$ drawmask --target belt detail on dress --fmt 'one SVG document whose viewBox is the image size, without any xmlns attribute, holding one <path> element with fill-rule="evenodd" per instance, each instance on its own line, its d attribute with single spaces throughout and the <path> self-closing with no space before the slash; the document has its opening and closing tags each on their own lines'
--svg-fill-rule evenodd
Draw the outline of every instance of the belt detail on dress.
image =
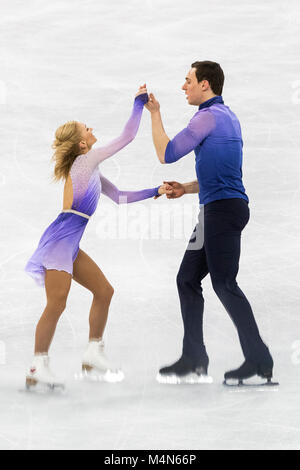
<svg viewBox="0 0 300 470">
<path fill-rule="evenodd" d="M 90 216 L 86 214 L 80 212 L 72 209 L 65 209 L 67 210 L 62 210 L 63 213 L 73 213 L 77 215 L 81 216 L 87 219 L 90 219 Z"/>
</svg>

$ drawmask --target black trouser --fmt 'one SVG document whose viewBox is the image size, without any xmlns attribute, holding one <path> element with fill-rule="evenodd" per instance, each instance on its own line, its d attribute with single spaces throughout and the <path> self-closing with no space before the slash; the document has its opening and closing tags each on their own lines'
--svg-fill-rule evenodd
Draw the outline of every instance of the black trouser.
<svg viewBox="0 0 300 470">
<path fill-rule="evenodd" d="M 184 257 L 177 278 L 177 282 L 184 325 L 183 354 L 200 363 L 207 357 L 206 351 L 203 339 L 203 319 L 204 301 L 202 293 L 201 281 L 209 272 L 213 288 L 235 325 L 237 329 L 241 345 L 245 358 L 257 364 L 263 363 L 270 358 L 268 349 L 260 337 L 250 304 L 236 282 L 239 265 L 241 232 L 249 220 L 249 210 L 247 201 L 240 198 L 233 198 L 214 201 L 204 206 Z"/>
</svg>

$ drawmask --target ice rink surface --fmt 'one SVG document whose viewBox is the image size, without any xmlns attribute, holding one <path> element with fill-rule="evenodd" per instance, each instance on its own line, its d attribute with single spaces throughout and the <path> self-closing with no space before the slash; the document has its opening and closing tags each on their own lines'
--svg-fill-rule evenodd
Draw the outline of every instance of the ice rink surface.
<svg viewBox="0 0 300 470">
<path fill-rule="evenodd" d="M 1 136 L 0 201 L 0 449 L 300 449 L 300 251 L 299 247 L 300 163 L 299 157 L 300 91 L 299 2 L 295 0 L 182 2 L 178 0 L 157 1 L 57 0 L 0 0 L 0 132 Z M 78 120 L 92 126 L 100 144 L 117 136 L 129 115 L 137 87 L 145 82 L 160 102 L 166 132 L 171 138 L 186 125 L 197 108 L 187 105 L 181 86 L 192 61 L 207 59 L 219 62 L 225 71 L 224 101 L 240 118 L 244 141 L 244 183 L 250 199 L 251 220 L 243 233 L 242 252 L 238 282 L 253 307 L 263 338 L 270 347 L 275 361 L 274 374 L 281 384 L 279 389 L 224 389 L 221 384 L 224 371 L 239 365 L 243 359 L 234 327 L 212 289 L 209 278 L 204 280 L 206 341 L 214 385 L 163 386 L 154 379 L 159 367 L 173 362 L 181 353 L 182 327 L 175 278 L 189 237 L 197 218 L 197 195 L 190 195 L 176 201 L 149 200 L 118 210 L 104 195 L 85 232 L 81 246 L 97 263 L 115 288 L 105 339 L 109 355 L 123 366 L 127 379 L 121 384 L 85 383 L 74 381 L 87 340 L 91 294 L 74 282 L 51 351 L 52 368 L 68 382 L 64 395 L 27 394 L 23 391 L 25 372 L 31 362 L 35 327 L 45 305 L 45 293 L 24 272 L 24 266 L 34 250 L 42 233 L 62 209 L 62 184 L 52 185 L 51 145 L 55 129 L 67 120 Z M 145 109 L 139 133 L 133 143 L 101 166 L 103 173 L 122 189 L 141 189 L 158 185 L 164 178 L 186 182 L 195 179 L 193 153 L 173 165 L 163 166 L 157 162 L 152 142 L 149 112 Z"/>
</svg>

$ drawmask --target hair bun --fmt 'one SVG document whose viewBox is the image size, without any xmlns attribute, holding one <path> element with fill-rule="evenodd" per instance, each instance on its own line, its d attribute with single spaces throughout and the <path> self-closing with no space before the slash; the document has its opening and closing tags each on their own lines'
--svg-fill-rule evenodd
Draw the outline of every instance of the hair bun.
<svg viewBox="0 0 300 470">
<path fill-rule="evenodd" d="M 81 135 L 80 130 L 77 125 L 77 121 L 69 121 L 57 129 L 54 137 L 52 147 L 55 151 L 53 157 L 52 157 L 55 162 L 54 179 L 58 180 L 62 178 L 66 179 L 69 173 L 69 171 L 75 159 L 80 153 L 80 148 L 79 144 L 81 139 Z"/>
<path fill-rule="evenodd" d="M 61 146 L 62 142 L 62 141 L 57 138 L 53 141 L 52 148 L 53 148 L 55 149 Z"/>
</svg>

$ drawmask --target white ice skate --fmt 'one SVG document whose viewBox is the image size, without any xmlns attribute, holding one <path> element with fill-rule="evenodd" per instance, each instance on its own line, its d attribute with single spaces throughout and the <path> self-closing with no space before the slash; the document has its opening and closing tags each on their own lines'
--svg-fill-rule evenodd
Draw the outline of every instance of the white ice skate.
<svg viewBox="0 0 300 470">
<path fill-rule="evenodd" d="M 26 387 L 28 390 L 39 385 L 47 388 L 52 390 L 57 389 L 64 390 L 65 387 L 63 382 L 56 379 L 52 373 L 49 367 L 49 359 L 48 355 L 35 355 L 31 366 L 29 372 L 26 376 Z"/>
<path fill-rule="evenodd" d="M 104 352 L 104 340 L 99 340 L 97 341 L 90 341 L 88 345 L 87 349 L 83 357 L 82 366 L 82 374 L 80 378 L 89 378 L 94 381 L 117 382 L 121 382 L 124 378 L 124 373 L 118 368 L 111 363 L 106 356 Z"/>
</svg>

